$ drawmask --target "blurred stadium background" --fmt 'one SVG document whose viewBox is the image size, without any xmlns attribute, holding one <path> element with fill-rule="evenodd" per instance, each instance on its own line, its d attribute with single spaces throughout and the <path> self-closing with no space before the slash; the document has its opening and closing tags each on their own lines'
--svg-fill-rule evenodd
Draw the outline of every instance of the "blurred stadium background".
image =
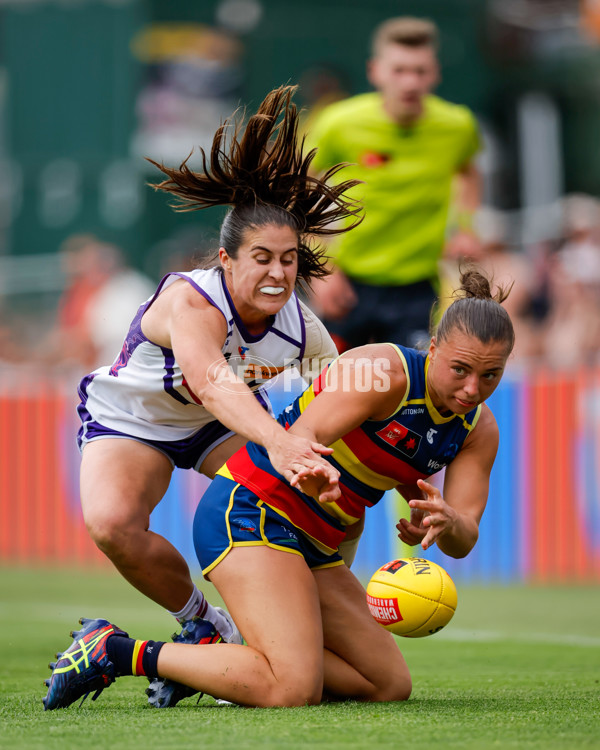
<svg viewBox="0 0 600 750">
<path fill-rule="evenodd" d="M 412 14 L 430 17 L 440 25 L 443 79 L 438 94 L 475 110 L 483 133 L 484 208 L 477 219 L 482 243 L 508 260 L 502 267 L 517 277 L 515 317 L 524 341 L 491 405 L 500 423 L 501 445 L 479 543 L 467 560 L 451 561 L 433 553 L 457 581 L 563 583 L 600 581 L 600 219 L 596 197 L 600 195 L 600 2 L 596 0 L 211 0 L 0 0 L 0 564 L 108 566 L 86 536 L 79 509 L 75 403 L 77 379 L 90 369 L 105 342 L 93 341 L 82 356 L 81 330 L 66 326 L 63 296 L 71 280 L 83 271 L 72 264 L 78 248 L 89 246 L 111 247 L 112 267 L 95 269 L 91 253 L 86 267 L 91 285 L 118 269 L 128 290 L 156 282 L 167 269 L 179 269 L 214 245 L 221 211 L 177 215 L 145 184 L 157 177 L 143 156 L 173 164 L 185 158 L 194 146 L 206 145 L 218 123 L 240 103 L 256 104 L 270 88 L 286 82 L 300 83 L 299 100 L 309 115 L 330 99 L 367 90 L 364 68 L 372 27 L 389 16 Z M 190 525 L 205 480 L 188 472 L 175 473 L 168 496 L 153 515 L 152 527 L 167 535 L 194 565 Z M 389 558 L 406 553 L 394 536 L 400 501 L 393 494 L 369 515 L 355 570 L 365 576 Z M 123 336 L 130 316 L 108 323 L 115 299 L 97 314 Z M 134 307 L 147 295 L 130 293 Z"/>
</svg>

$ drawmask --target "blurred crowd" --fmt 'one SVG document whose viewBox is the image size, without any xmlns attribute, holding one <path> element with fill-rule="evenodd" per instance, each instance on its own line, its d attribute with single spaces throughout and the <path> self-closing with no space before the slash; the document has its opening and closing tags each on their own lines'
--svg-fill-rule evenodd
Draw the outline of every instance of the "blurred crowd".
<svg viewBox="0 0 600 750">
<path fill-rule="evenodd" d="M 600 204 L 596 198 L 581 193 L 565 196 L 558 207 L 560 232 L 557 236 L 524 244 L 515 235 L 514 229 L 506 215 L 491 209 L 479 209 L 475 224 L 480 241 L 479 264 L 489 271 L 497 283 L 514 285 L 505 304 L 515 324 L 516 342 L 512 365 L 522 368 L 570 369 L 600 364 Z"/>
<path fill-rule="evenodd" d="M 524 243 L 520 238 L 514 215 L 484 207 L 477 212 L 473 230 L 476 238 L 474 260 L 486 270 L 496 284 L 513 287 L 505 304 L 515 324 L 517 341 L 510 367 L 521 372 L 542 368 L 562 370 L 600 364 L 600 201 L 588 195 L 574 194 L 565 197 L 560 203 L 561 231 L 553 238 Z M 69 372 L 79 375 L 116 359 L 129 326 L 140 304 L 154 292 L 158 281 L 129 266 L 121 249 L 90 234 L 79 234 L 67 238 L 56 255 L 63 275 L 63 292 L 57 297 L 54 313 L 39 315 L 33 326 L 36 334 L 24 335 L 19 317 L 10 314 L 9 296 L 0 296 L 0 358 L 3 364 L 17 364 L 38 367 L 46 371 Z M 442 298 L 455 288 L 461 259 L 453 252 L 441 260 Z M 172 258 L 172 267 L 166 262 L 160 270 L 189 270 L 193 262 L 187 257 Z"/>
<path fill-rule="evenodd" d="M 115 245 L 104 241 L 92 234 L 78 234 L 67 237 L 55 256 L 62 280 L 62 292 L 56 296 L 54 309 L 49 316 L 46 310 L 39 311 L 37 316 L 30 311 L 26 314 L 14 314 L 14 295 L 8 293 L 0 302 L 0 340 L 2 344 L 2 360 L 7 363 L 35 366 L 46 372 L 66 372 L 78 376 L 103 364 L 112 363 L 120 352 L 126 332 L 140 304 L 152 294 L 155 288 L 155 282 L 127 264 L 123 251 Z M 31 306 L 35 311 L 35 303 L 32 299 Z"/>
</svg>

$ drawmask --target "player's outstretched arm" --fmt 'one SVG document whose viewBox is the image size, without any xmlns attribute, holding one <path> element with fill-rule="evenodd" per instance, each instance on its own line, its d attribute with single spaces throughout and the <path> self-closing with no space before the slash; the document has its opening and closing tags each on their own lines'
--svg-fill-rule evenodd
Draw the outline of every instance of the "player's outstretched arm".
<svg viewBox="0 0 600 750">
<path fill-rule="evenodd" d="M 484 404 L 479 422 L 453 461 L 446 469 L 443 496 L 438 488 L 422 479 L 416 483 L 423 493 L 423 499 L 413 498 L 408 502 L 412 512 L 410 522 L 402 518 L 397 526 L 400 538 L 409 545 L 420 544 L 424 551 L 435 543 L 447 555 L 457 558 L 465 557 L 477 543 L 480 521 L 486 505 L 489 488 L 489 479 L 498 444 L 498 431 L 494 416 Z"/>
<path fill-rule="evenodd" d="M 396 410 L 400 401 L 404 397 L 407 385 L 406 377 L 401 360 L 391 346 L 377 344 L 357 348 L 346 353 L 331 365 L 324 388 L 291 427 L 289 432 L 324 445 L 330 445 L 368 419 L 384 419 Z M 315 483 L 310 477 L 310 471 L 303 471 L 291 483 L 308 494 L 315 496 Z M 330 501 L 324 493 L 319 499 L 323 502 Z"/>
<path fill-rule="evenodd" d="M 151 330 L 145 330 L 146 335 L 158 344 L 171 348 L 185 376 L 188 388 L 197 400 L 224 425 L 247 439 L 263 445 L 267 450 L 274 467 L 289 481 L 294 477 L 299 467 L 311 468 L 327 463 L 320 457 L 332 452 L 326 446 L 300 436 L 288 434 L 281 425 L 264 410 L 249 388 L 229 367 L 221 351 L 228 330 L 223 315 L 186 284 L 162 301 L 161 315 L 156 315 L 150 321 Z M 163 293 L 169 295 L 171 288 Z"/>
</svg>

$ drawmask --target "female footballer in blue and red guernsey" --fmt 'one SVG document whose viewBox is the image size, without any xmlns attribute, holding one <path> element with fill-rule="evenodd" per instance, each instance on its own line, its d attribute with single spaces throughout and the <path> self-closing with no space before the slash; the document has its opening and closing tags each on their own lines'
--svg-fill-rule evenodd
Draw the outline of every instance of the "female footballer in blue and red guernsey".
<svg viewBox="0 0 600 750">
<path fill-rule="evenodd" d="M 479 420 L 482 407 L 477 405 L 464 415 L 443 416 L 436 409 L 427 390 L 426 380 L 429 363 L 426 353 L 391 344 L 378 346 L 379 358 L 372 346 L 354 349 L 352 358 L 341 358 L 332 369 L 328 367 L 302 395 L 280 415 L 279 420 L 288 430 L 319 394 L 328 389 L 336 392 L 344 389 L 344 382 L 358 377 L 364 383 L 370 379 L 378 382 L 382 389 L 389 390 L 391 375 L 387 370 L 391 359 L 396 356 L 406 375 L 406 391 L 397 409 L 384 419 L 369 418 L 331 444 L 335 453 L 327 459 L 340 473 L 340 498 L 336 501 L 322 504 L 289 484 L 274 470 L 263 447 L 252 442 L 240 450 L 218 471 L 217 475 L 241 484 L 250 489 L 268 505 L 290 520 L 298 528 L 321 547 L 333 554 L 345 538 L 346 527 L 360 521 L 366 509 L 377 503 L 387 490 L 400 486 L 408 493 L 419 479 L 423 480 L 450 464 Z M 346 424 L 347 414 L 337 408 L 341 424 Z M 337 420 L 332 417 L 331 434 L 336 434 Z M 430 484 L 426 491 L 434 492 Z"/>
<path fill-rule="evenodd" d="M 390 488 L 397 487 L 409 501 L 411 517 L 398 522 L 400 538 L 425 549 L 435 543 L 447 556 L 464 557 L 477 542 L 479 523 L 487 502 L 490 474 L 498 446 L 498 426 L 485 401 L 498 386 L 514 344 L 513 326 L 501 303 L 507 294 L 501 288 L 492 296 L 489 281 L 475 269 L 462 272 L 460 293 L 444 313 L 427 353 L 388 344 L 373 344 L 354 349 L 339 357 L 278 419 L 292 433 L 333 447 L 333 454 L 312 470 L 299 465 L 290 483 L 273 469 L 263 448 L 250 442 L 223 465 L 199 504 L 194 523 L 194 542 L 205 577 L 217 587 L 247 644 L 152 644 L 154 655 L 143 670 L 222 699 L 249 706 L 292 706 L 318 703 L 322 700 L 406 701 L 412 690 L 411 674 L 393 636 L 375 621 L 367 606 L 365 590 L 338 553 L 346 531 Z M 105 675 L 131 674 L 131 654 L 137 642 L 116 631 L 107 638 Z M 426 480 L 445 466 L 443 492 Z"/>
</svg>

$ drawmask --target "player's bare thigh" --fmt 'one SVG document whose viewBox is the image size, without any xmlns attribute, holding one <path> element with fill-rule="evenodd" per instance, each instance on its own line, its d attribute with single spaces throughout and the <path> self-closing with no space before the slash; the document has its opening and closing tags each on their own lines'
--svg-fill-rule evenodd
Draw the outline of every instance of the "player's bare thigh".
<svg viewBox="0 0 600 750">
<path fill-rule="evenodd" d="M 393 636 L 374 620 L 367 606 L 365 590 L 353 573 L 345 565 L 312 571 L 319 590 L 325 647 L 347 662 L 375 687 L 374 700 L 393 700 L 406 699 L 410 693 L 411 683 L 409 670 Z"/>
<path fill-rule="evenodd" d="M 201 473 L 212 479 L 214 478 L 215 474 L 222 465 L 240 448 L 247 443 L 247 439 L 239 435 L 234 435 L 229 438 L 217 446 L 206 456 L 199 469 Z"/>
<path fill-rule="evenodd" d="M 255 648 L 266 656 L 276 676 L 281 679 L 306 679 L 322 688 L 323 652 L 323 641 L 318 591 L 312 574 L 302 556 L 264 546 L 234 547 L 210 573 L 210 581 L 215 585 L 248 645 Z"/>
<path fill-rule="evenodd" d="M 93 519 L 110 518 L 113 525 L 133 523 L 147 528 L 149 515 L 163 497 L 169 485 L 172 472 L 172 463 L 161 451 L 138 441 L 125 438 L 105 438 L 87 443 L 83 450 L 80 477 L 80 488 L 83 513 L 87 523 Z"/>
</svg>

